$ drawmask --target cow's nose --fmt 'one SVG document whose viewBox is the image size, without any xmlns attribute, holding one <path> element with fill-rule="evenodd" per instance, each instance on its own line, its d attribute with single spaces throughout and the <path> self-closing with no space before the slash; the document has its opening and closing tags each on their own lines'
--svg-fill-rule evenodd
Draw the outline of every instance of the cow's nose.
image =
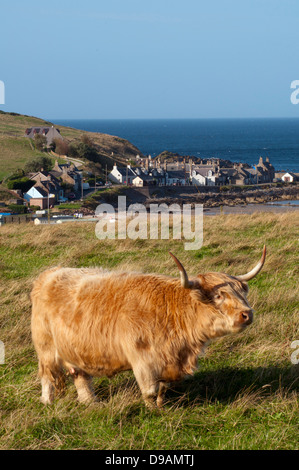
<svg viewBox="0 0 299 470">
<path fill-rule="evenodd" d="M 241 318 L 240 318 L 242 323 L 248 325 L 252 323 L 253 319 L 253 315 L 252 311 L 244 311 L 240 313 Z"/>
</svg>

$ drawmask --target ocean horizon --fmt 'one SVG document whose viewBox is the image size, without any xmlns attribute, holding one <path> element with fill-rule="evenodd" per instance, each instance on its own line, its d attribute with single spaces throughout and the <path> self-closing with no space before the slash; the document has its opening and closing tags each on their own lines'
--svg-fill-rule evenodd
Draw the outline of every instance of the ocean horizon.
<svg viewBox="0 0 299 470">
<path fill-rule="evenodd" d="M 98 132 L 113 135 L 127 140 L 137 147 L 143 155 L 150 155 L 154 157 L 166 150 L 184 156 L 191 156 L 201 158 L 218 158 L 235 162 L 247 163 L 252 166 L 258 163 L 260 157 L 268 157 L 276 171 L 284 171 L 299 172 L 299 118 L 247 118 L 237 119 L 233 118 L 221 119 L 208 119 L 59 119 L 51 120 L 56 124 L 92 132 Z"/>
</svg>

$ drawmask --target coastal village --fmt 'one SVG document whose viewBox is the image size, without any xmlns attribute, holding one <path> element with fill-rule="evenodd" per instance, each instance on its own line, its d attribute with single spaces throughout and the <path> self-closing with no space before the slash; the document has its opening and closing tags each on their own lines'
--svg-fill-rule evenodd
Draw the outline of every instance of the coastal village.
<svg viewBox="0 0 299 470">
<path fill-rule="evenodd" d="M 166 161 L 162 164 L 159 159 L 152 160 L 151 157 L 137 159 L 138 166 L 132 167 L 130 164 L 126 167 L 119 168 L 115 165 L 109 175 L 110 182 L 131 185 L 138 187 L 154 185 L 166 186 L 177 185 L 213 186 L 228 185 L 246 185 L 268 183 L 272 183 L 275 178 L 275 170 L 268 158 L 263 161 L 263 157 L 259 157 L 259 161 L 255 167 L 251 168 L 247 164 L 239 163 L 234 163 L 227 167 L 227 162 L 222 162 L 219 158 L 215 159 L 208 159 L 204 161 L 200 159 L 183 158 L 183 161 L 177 161 L 170 163 Z"/>
<path fill-rule="evenodd" d="M 45 211 L 66 203 L 82 202 L 87 195 L 96 191 L 102 191 L 113 186 L 121 185 L 138 190 L 145 187 L 194 187 L 194 191 L 198 193 L 208 189 L 218 191 L 224 187 L 235 187 L 256 186 L 278 182 L 291 183 L 297 181 L 298 175 L 291 173 L 276 173 L 268 157 L 258 157 L 256 165 L 251 166 L 246 163 L 235 163 L 217 158 L 209 158 L 205 159 L 187 156 L 172 155 L 165 151 L 158 157 L 136 155 L 134 160 L 130 159 L 127 165 L 114 162 L 112 169 L 106 171 L 104 181 L 95 178 L 92 186 L 88 181 L 88 176 L 95 177 L 89 172 L 84 171 L 84 166 L 65 156 L 61 156 L 50 150 L 53 141 L 64 141 L 60 129 L 53 126 L 46 126 L 26 128 L 23 136 L 32 141 L 38 136 L 42 136 L 48 155 L 54 160 L 52 169 L 29 172 L 26 176 L 31 182 L 30 188 L 26 191 L 17 188 L 11 191 L 10 208 L 14 205 L 15 207 L 26 206 L 29 212 L 36 211 Z M 5 204 L 1 203 L 2 207 L 1 212 L 5 216 Z"/>
</svg>

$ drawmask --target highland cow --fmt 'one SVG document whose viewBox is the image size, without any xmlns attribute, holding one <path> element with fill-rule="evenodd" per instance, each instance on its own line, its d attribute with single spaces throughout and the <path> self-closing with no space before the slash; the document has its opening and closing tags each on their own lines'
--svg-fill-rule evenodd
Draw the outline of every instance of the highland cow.
<svg viewBox="0 0 299 470">
<path fill-rule="evenodd" d="M 39 361 L 39 371 L 42 387 L 42 400 L 44 404 L 53 403 L 55 388 L 59 389 L 64 382 L 65 373 L 70 373 L 74 379 L 79 401 L 86 402 L 95 399 L 91 381 L 93 376 L 112 376 L 120 371 L 133 370 L 146 405 L 161 407 L 168 384 L 182 379 L 196 370 L 199 355 L 210 341 L 228 334 L 242 331 L 253 322 L 253 312 L 247 300 L 248 287 L 247 282 L 259 273 L 265 262 L 266 250 L 265 246 L 261 259 L 254 269 L 244 275 L 234 276 L 221 273 L 210 273 L 200 274 L 190 279 L 180 261 L 170 252 L 180 271 L 180 279 L 158 274 L 147 274 L 128 272 L 111 272 L 95 268 L 53 268 L 42 273 L 35 282 L 31 295 L 32 303 L 32 336 Z"/>
</svg>

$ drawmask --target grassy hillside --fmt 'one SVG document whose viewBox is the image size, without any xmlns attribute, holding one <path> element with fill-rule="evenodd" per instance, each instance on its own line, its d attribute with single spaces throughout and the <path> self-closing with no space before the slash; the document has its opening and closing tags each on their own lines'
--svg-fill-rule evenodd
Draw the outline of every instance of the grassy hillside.
<svg viewBox="0 0 299 470">
<path fill-rule="evenodd" d="M 27 161 L 42 154 L 35 150 L 29 139 L 24 137 L 26 128 L 34 126 L 49 126 L 53 123 L 34 117 L 20 115 L 13 113 L 5 113 L 1 110 L 0 115 L 0 180 L 11 173 L 18 168 L 22 168 Z M 96 147 L 101 157 L 101 163 L 104 167 L 107 163 L 108 168 L 112 168 L 113 162 L 117 162 L 124 165 L 128 159 L 132 158 L 141 153 L 136 147 L 126 140 L 118 137 L 99 133 L 92 133 L 62 126 L 57 126 L 60 130 L 62 136 L 69 142 L 75 142 L 80 140 L 82 134 L 88 134 Z"/>
<path fill-rule="evenodd" d="M 299 339 L 298 282 L 298 213 L 290 215 L 256 213 L 252 215 L 204 217 L 204 245 L 200 251 L 184 251 L 181 241 L 138 240 L 100 241 L 95 237 L 95 224 L 85 223 L 44 226 L 18 225 L 0 227 L 0 338 L 5 344 L 5 364 L 0 366 L 0 449 L 184 449 L 298 449 L 299 436 L 298 419 L 298 366 L 291 363 L 292 341 Z M 158 412 L 146 410 L 132 372 L 123 373 L 112 379 L 95 379 L 96 392 L 101 402 L 88 406 L 77 403 L 74 386 L 70 379 L 66 395 L 47 408 L 39 403 L 40 385 L 37 375 L 37 362 L 30 335 L 30 303 L 28 295 L 34 278 L 45 268 L 59 264 L 72 267 L 101 265 L 111 269 L 119 268 L 147 272 L 158 272 L 178 276 L 178 270 L 167 252 L 172 250 L 184 264 L 190 275 L 206 271 L 222 271 L 233 274 L 239 274 L 251 268 L 259 258 L 265 242 L 269 251 L 263 272 L 250 283 L 249 300 L 255 311 L 255 321 L 244 333 L 224 338 L 209 346 L 205 357 L 199 359 L 199 369 L 193 378 L 167 391 L 165 408 Z"/>
</svg>

